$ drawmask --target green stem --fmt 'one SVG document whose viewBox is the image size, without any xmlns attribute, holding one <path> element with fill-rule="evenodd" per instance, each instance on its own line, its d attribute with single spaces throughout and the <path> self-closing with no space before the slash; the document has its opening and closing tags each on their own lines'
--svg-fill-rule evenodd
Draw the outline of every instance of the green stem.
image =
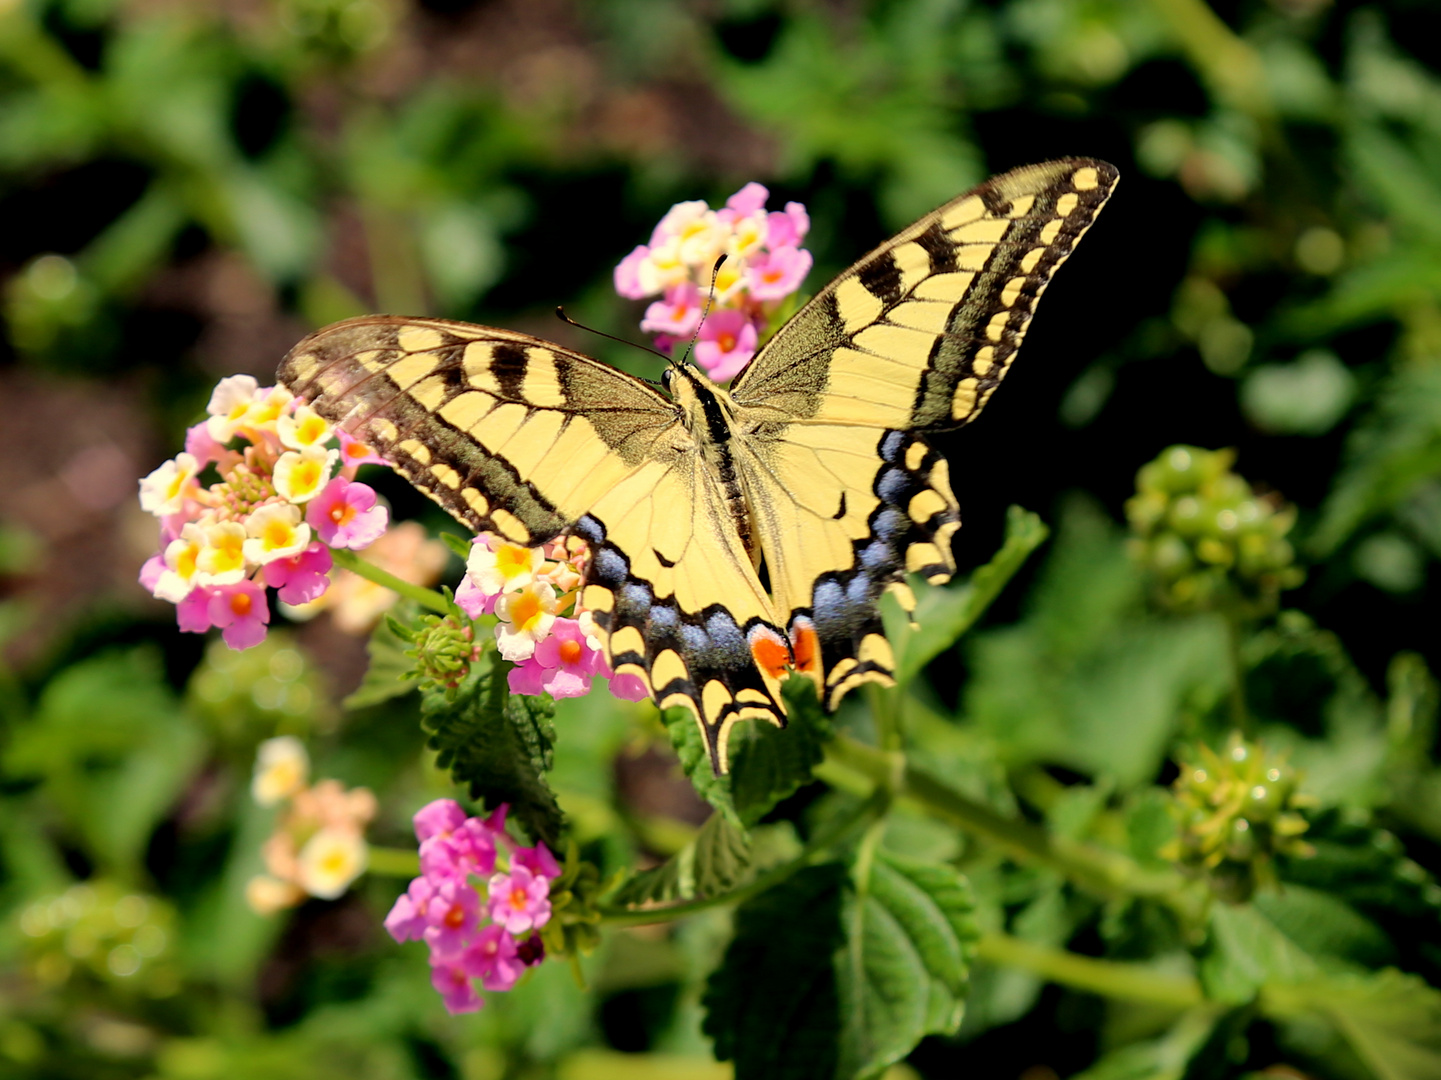
<svg viewBox="0 0 1441 1080">
<path fill-rule="evenodd" d="M 414 850 L 377 847 L 373 846 L 369 848 L 367 869 L 369 873 L 389 877 L 410 878 L 419 875 L 420 868 L 418 852 Z"/>
<path fill-rule="evenodd" d="M 393 591 L 414 601 L 424 607 L 443 615 L 452 614 L 452 605 L 438 592 L 406 581 L 361 558 L 355 552 L 345 549 L 332 549 L 331 553 L 335 565 L 344 568 L 373 583 Z"/>
<path fill-rule="evenodd" d="M 883 789 L 844 815 L 823 833 L 813 838 L 797 857 L 758 876 L 745 886 L 725 893 L 651 909 L 639 910 L 600 905 L 601 924 L 622 927 L 661 923 L 713 908 L 742 902 L 779 884 L 797 872 L 815 863 L 831 848 L 846 840 L 857 829 L 871 825 L 883 817 L 890 802 L 889 796 Z"/>
<path fill-rule="evenodd" d="M 846 790 L 858 791 L 857 779 L 883 789 L 893 785 L 898 798 L 1003 850 L 1020 861 L 1054 869 L 1087 891 L 1103 897 L 1138 895 L 1165 897 L 1178 891 L 1183 881 L 1175 874 L 1146 872 L 1127 856 L 1082 844 L 1059 842 L 1037 825 L 1005 816 L 949 787 L 923 771 L 907 764 L 896 781 L 896 757 L 841 733 L 826 746 L 826 761 L 817 772 L 818 777 Z"/>
<path fill-rule="evenodd" d="M 1228 611 L 1225 615 L 1229 672 L 1229 708 L 1233 726 L 1245 735 L 1250 735 L 1250 720 L 1245 695 L 1245 671 L 1241 652 L 1242 632 L 1241 617 Z"/>
<path fill-rule="evenodd" d="M 977 944 L 977 956 L 991 963 L 1021 968 L 1050 982 L 1112 998 L 1185 1008 L 1202 1004 L 1205 999 L 1199 983 L 1193 976 L 1162 972 L 1145 965 L 1092 958 L 1002 934 L 986 934 Z"/>
</svg>

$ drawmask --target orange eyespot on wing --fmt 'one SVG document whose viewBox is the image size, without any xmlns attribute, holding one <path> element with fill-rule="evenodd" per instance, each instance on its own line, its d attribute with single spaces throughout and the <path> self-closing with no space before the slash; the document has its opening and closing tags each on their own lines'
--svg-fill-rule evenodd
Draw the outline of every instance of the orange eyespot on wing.
<svg viewBox="0 0 1441 1080">
<path fill-rule="evenodd" d="M 752 655 L 757 665 L 769 678 L 779 680 L 786 674 L 791 665 L 791 654 L 784 640 L 767 627 L 757 625 L 750 633 L 750 646 Z"/>
</svg>

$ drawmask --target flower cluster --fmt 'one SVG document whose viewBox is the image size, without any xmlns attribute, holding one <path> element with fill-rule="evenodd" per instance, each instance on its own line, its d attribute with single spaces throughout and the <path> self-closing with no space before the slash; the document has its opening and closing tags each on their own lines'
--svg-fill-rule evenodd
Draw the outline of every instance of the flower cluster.
<svg viewBox="0 0 1441 1080">
<path fill-rule="evenodd" d="M 1173 786 L 1173 810 L 1181 832 L 1161 853 L 1192 871 L 1203 875 L 1216 895 L 1232 903 L 1246 902 L 1260 884 L 1274 884 L 1273 858 L 1278 854 L 1305 856 L 1314 852 L 1300 837 L 1309 826 L 1299 811 L 1315 804 L 1315 799 L 1298 793 L 1300 774 L 1279 755 L 1268 754 L 1264 748 L 1233 733 L 1220 754 L 1203 744 L 1195 752 L 1195 760 L 1182 763 L 1180 774 Z"/>
<path fill-rule="evenodd" d="M 505 831 L 506 805 L 485 818 L 469 817 L 455 801 L 441 798 L 425 806 L 414 816 L 422 872 L 396 901 L 384 924 L 396 942 L 424 941 L 429 948 L 433 983 L 451 1014 L 477 1011 L 483 1003 L 474 981 L 490 992 L 511 990 L 526 968 L 540 963 L 547 954 L 539 932 L 552 918 L 551 883 L 563 874 L 560 865 L 542 842 L 528 848 L 515 845 Z"/>
<path fill-rule="evenodd" d="M 369 850 L 363 833 L 378 809 L 375 797 L 366 787 L 348 790 L 331 778 L 308 787 L 309 761 L 302 743 L 292 736 L 281 736 L 260 744 L 251 792 L 258 803 L 266 807 L 288 801 L 289 805 L 261 850 L 268 873 L 251 878 L 246 889 L 247 902 L 259 914 L 271 914 L 300 903 L 308 896 L 326 899 L 338 898 L 367 867 Z"/>
<path fill-rule="evenodd" d="M 55 987 L 82 973 L 113 985 L 131 987 L 158 998 L 174 993 L 180 985 L 180 971 L 173 958 L 175 913 L 160 897 L 138 893 L 110 880 L 94 880 L 72 886 L 59 895 L 39 898 L 21 910 L 19 920 L 30 968 L 41 983 Z"/>
<path fill-rule="evenodd" d="M 313 600 L 327 590 L 332 548 L 362 549 L 385 531 L 388 516 L 372 489 L 351 479 L 357 465 L 381 460 L 279 386 L 261 388 L 251 376 L 238 375 L 220 381 L 207 405 L 208 419 L 188 430 L 185 450 L 140 481 L 140 505 L 161 520 L 161 551 L 145 563 L 139 579 L 155 596 L 176 604 L 180 629 L 199 633 L 218 626 L 228 646 L 244 649 L 263 640 L 270 617 L 265 588 L 275 588 L 284 603 L 299 604 Z M 212 467 L 220 479 L 207 485 L 200 478 Z"/>
<path fill-rule="evenodd" d="M 694 359 L 718 382 L 734 378 L 754 356 L 762 335 L 784 300 L 798 289 L 812 265 L 812 256 L 799 246 L 809 230 L 810 220 L 802 203 L 788 202 L 783 212 L 766 212 L 767 188 L 753 181 L 731 196 L 722 210 L 712 210 L 703 200 L 678 203 L 659 221 L 648 244 L 636 247 L 616 268 L 613 279 L 618 294 L 631 300 L 662 295 L 647 308 L 641 329 L 657 335 L 656 346 L 668 354 L 674 345 L 699 330 Z M 701 322 L 707 296 L 713 304 L 709 315 Z M 727 257 L 716 273 L 714 264 L 721 255 Z"/>
<path fill-rule="evenodd" d="M 614 675 L 608 667 L 593 625 L 579 603 L 579 593 L 589 552 L 584 540 L 568 536 L 534 548 L 511 544 L 485 533 L 473 540 L 466 575 L 455 594 L 455 603 L 473 619 L 492 614 L 498 618 L 494 630 L 500 655 L 516 665 L 507 675 L 511 692 L 528 695 L 546 693 L 557 699 L 582 696 L 590 691 L 594 677 L 609 678 L 611 691 L 625 700 L 641 700 L 648 694 L 640 678 L 630 674 Z"/>
<path fill-rule="evenodd" d="M 1281 591 L 1300 584 L 1304 572 L 1294 565 L 1295 552 L 1285 536 L 1295 522 L 1295 511 L 1275 498 L 1261 495 L 1231 469 L 1236 454 L 1230 450 L 1211 451 L 1189 446 L 1173 446 L 1138 471 L 1137 492 L 1125 506 L 1133 531 L 1132 552 L 1152 579 L 1153 593 L 1162 607 L 1184 611 L 1229 609 L 1248 616 L 1274 613 Z"/>
</svg>

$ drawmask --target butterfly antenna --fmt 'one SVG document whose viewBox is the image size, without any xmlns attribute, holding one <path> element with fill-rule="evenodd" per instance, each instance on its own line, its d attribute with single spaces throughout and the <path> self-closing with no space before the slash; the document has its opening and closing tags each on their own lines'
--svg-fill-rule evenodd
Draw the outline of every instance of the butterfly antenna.
<svg viewBox="0 0 1441 1080">
<path fill-rule="evenodd" d="M 574 320 L 567 315 L 561 306 L 557 306 L 555 313 L 559 319 L 569 325 L 627 346 L 636 348 L 657 356 L 669 363 L 671 358 L 658 350 L 582 324 Z"/>
<path fill-rule="evenodd" d="M 728 259 L 725 253 L 718 256 L 713 266 L 709 292 L 704 310 L 685 352 L 680 362 L 687 362 L 696 343 L 700 332 L 709 314 L 716 295 L 716 283 L 721 266 Z"/>
</svg>

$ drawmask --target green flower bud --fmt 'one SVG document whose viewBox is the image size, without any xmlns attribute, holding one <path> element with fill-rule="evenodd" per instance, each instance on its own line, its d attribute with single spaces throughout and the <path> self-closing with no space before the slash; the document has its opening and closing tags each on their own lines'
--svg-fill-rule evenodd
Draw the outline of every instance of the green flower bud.
<svg viewBox="0 0 1441 1080">
<path fill-rule="evenodd" d="M 1230 470 L 1236 455 L 1230 450 L 1214 451 L 1175 445 L 1137 471 L 1138 492 L 1127 502 L 1126 513 L 1135 538 L 1129 549 L 1151 578 L 1151 594 L 1160 607 L 1183 611 L 1222 609 L 1248 616 L 1268 615 L 1279 606 L 1279 591 L 1300 584 L 1303 574 L 1294 564 L 1295 551 L 1284 537 L 1296 520 L 1294 510 L 1269 497 L 1257 496 L 1244 479 Z"/>
<path fill-rule="evenodd" d="M 1173 786 L 1172 810 L 1181 832 L 1161 853 L 1206 880 L 1217 897 L 1232 903 L 1245 902 L 1259 886 L 1276 883 L 1272 862 L 1277 854 L 1308 856 L 1313 849 L 1299 838 L 1307 829 L 1307 822 L 1299 812 L 1315 802 L 1297 791 L 1301 777 L 1284 759 L 1234 733 L 1219 754 L 1203 744 L 1187 757 Z"/>
</svg>

